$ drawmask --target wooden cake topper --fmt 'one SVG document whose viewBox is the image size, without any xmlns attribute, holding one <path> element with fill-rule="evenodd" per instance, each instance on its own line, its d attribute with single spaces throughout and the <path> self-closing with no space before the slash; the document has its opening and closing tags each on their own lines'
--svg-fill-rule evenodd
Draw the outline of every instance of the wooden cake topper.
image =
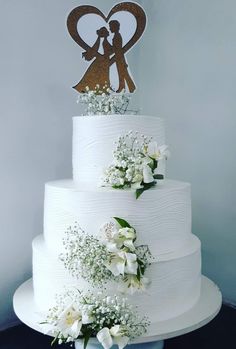
<svg viewBox="0 0 236 349">
<path fill-rule="evenodd" d="M 146 25 L 146 16 L 144 10 L 138 4 L 131 2 L 123 2 L 114 6 L 109 13 L 107 17 L 96 7 L 87 5 L 77 7 L 71 11 L 68 17 L 67 22 L 68 31 L 75 42 L 85 50 L 82 54 L 82 57 L 87 61 L 93 60 L 79 83 L 73 87 L 75 89 L 81 93 L 85 92 L 86 87 L 88 86 L 90 90 L 94 90 L 97 84 L 102 88 L 106 85 L 111 88 L 110 75 L 111 66 L 115 64 L 118 76 L 119 84 L 118 88 L 116 92 L 120 92 L 128 87 L 129 92 L 133 93 L 136 88 L 135 84 L 129 72 L 127 61 L 125 55 L 138 40 L 139 40 L 143 33 Z M 89 14 L 100 16 L 104 21 L 104 26 L 96 28 L 96 42 L 91 46 L 87 44 L 81 36 L 78 30 L 78 23 L 80 19 Z M 123 38 L 120 32 L 120 27 L 122 23 L 116 19 L 116 15 L 123 11 L 125 11 L 131 14 L 136 20 L 136 28 L 132 36 L 123 47 Z M 102 47 L 102 52 L 104 53 L 99 52 L 100 46 Z"/>
</svg>

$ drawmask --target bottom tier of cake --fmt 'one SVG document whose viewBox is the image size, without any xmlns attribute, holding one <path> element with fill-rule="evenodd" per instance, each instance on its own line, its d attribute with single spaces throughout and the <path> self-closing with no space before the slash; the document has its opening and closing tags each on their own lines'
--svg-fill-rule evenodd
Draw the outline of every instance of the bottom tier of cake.
<svg viewBox="0 0 236 349">
<path fill-rule="evenodd" d="M 128 295 L 129 301 L 138 307 L 141 314 L 147 316 L 153 322 L 166 320 L 179 315 L 189 310 L 197 301 L 200 295 L 201 285 L 201 257 L 200 242 L 198 238 L 191 234 L 185 245 L 179 250 L 172 253 L 166 254 L 160 258 L 147 269 L 147 277 L 151 279 L 151 284 L 145 292 Z M 33 279 L 35 303 L 40 311 L 45 311 L 54 305 L 55 299 L 55 295 L 64 292 L 65 288 L 76 287 L 81 290 L 91 290 L 91 286 L 82 279 L 77 279 L 70 276 L 58 256 L 49 251 L 46 246 L 42 234 L 34 239 L 33 244 Z M 117 292 L 117 284 L 111 281 L 106 288 L 106 294 L 113 294 Z"/>
</svg>

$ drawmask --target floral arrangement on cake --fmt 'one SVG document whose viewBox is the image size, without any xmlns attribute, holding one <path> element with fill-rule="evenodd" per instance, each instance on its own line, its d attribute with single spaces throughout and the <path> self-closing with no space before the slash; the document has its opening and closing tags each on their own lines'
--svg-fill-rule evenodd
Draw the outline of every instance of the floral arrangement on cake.
<svg viewBox="0 0 236 349">
<path fill-rule="evenodd" d="M 116 143 L 115 141 L 116 148 L 113 154 L 113 162 L 105 171 L 102 181 L 102 186 L 109 186 L 116 189 L 132 188 L 136 190 L 136 199 L 145 191 L 156 185 L 156 180 L 164 178 L 162 174 L 156 174 L 155 172 L 158 166 L 159 160 L 167 159 L 170 153 L 167 145 L 158 146 L 156 142 L 152 141 L 153 138 L 141 135 L 137 132 L 130 131 L 122 137 L 121 135 Z"/>
<path fill-rule="evenodd" d="M 54 336 L 53 343 L 58 342 L 59 344 L 71 342 L 81 339 L 84 341 L 84 349 L 85 349 L 91 337 L 96 337 L 104 349 L 109 349 L 114 344 L 118 345 L 119 349 L 123 349 L 131 339 L 143 335 L 147 330 L 150 323 L 146 317 L 141 318 L 138 313 L 137 308 L 130 305 L 125 298 L 117 296 L 109 296 L 98 293 L 94 294 L 90 292 L 85 294 L 76 289 L 71 289 L 62 294 L 57 296 L 55 304 L 49 311 L 45 320 L 41 325 L 45 333 Z"/>
<path fill-rule="evenodd" d="M 87 85 L 85 92 L 78 96 L 77 103 L 82 103 L 85 107 L 85 114 L 89 116 L 96 115 L 124 114 L 126 113 L 130 100 L 130 95 L 125 92 L 127 91 L 123 90 L 119 93 L 114 93 L 108 85 L 101 87 L 98 83 L 94 90 L 90 90 Z"/>
<path fill-rule="evenodd" d="M 69 228 L 63 241 L 65 249 L 65 253 L 61 254 L 60 258 L 63 262 L 65 267 L 73 276 L 78 278 L 80 276 L 89 282 L 91 285 L 103 287 L 106 282 L 113 280 L 118 283 L 118 288 L 120 292 L 132 294 L 137 291 L 142 291 L 146 289 L 151 282 L 145 275 L 146 270 L 151 263 L 152 255 L 147 245 L 136 246 L 137 235 L 135 229 L 125 220 L 114 216 L 115 222 L 110 222 L 103 225 L 100 230 L 100 239 L 83 231 L 78 224 Z"/>
</svg>

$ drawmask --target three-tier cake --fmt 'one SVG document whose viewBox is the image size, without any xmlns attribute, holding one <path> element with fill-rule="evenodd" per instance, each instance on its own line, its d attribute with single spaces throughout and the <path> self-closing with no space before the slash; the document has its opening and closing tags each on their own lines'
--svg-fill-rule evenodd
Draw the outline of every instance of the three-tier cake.
<svg viewBox="0 0 236 349">
<path fill-rule="evenodd" d="M 99 186 L 100 179 L 106 167 L 111 163 L 114 143 L 120 135 L 125 134 L 131 130 L 152 138 L 159 145 L 165 144 L 165 136 L 163 120 L 158 117 L 139 115 L 99 115 L 73 117 L 73 179 L 55 181 L 47 183 L 45 187 L 44 220 L 44 233 L 33 240 L 33 282 L 35 303 L 40 311 L 45 312 L 54 304 L 56 294 L 62 294 L 65 288 L 74 287 L 82 291 L 94 290 L 95 295 L 98 289 L 82 276 L 73 276 L 65 267 L 60 258 L 65 252 L 64 238 L 66 230 L 77 221 L 81 228 L 96 238 L 99 238 L 99 228 L 114 217 L 121 217 L 129 223 L 136 231 L 138 245 L 148 245 L 152 256 L 151 264 L 147 269 L 146 275 L 151 282 L 145 291 L 125 295 L 130 303 L 138 306 L 139 313 L 147 316 L 152 323 L 173 318 L 189 310 L 199 300 L 201 284 L 201 255 L 199 239 L 191 233 L 191 186 L 187 183 L 166 179 L 158 181 L 156 185 L 143 193 L 137 200 L 134 189 L 117 189 Z M 119 292 L 116 279 L 107 282 L 103 290 L 108 296 Z M 162 159 L 158 168 L 159 172 L 165 174 L 165 164 Z"/>
</svg>

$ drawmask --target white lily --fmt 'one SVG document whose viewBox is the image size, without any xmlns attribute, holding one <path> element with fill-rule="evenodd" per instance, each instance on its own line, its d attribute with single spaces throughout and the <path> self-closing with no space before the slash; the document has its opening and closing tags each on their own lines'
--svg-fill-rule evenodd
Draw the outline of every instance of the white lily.
<svg viewBox="0 0 236 349">
<path fill-rule="evenodd" d="M 168 146 L 166 145 L 165 144 L 158 147 L 156 142 L 151 142 L 148 144 L 147 151 L 147 155 L 153 159 L 157 160 L 158 161 L 163 159 L 167 159 L 169 157 L 170 153 L 168 149 Z"/>
<path fill-rule="evenodd" d="M 106 327 L 102 328 L 97 334 L 97 338 L 98 340 L 102 345 L 104 349 L 110 349 L 112 347 L 113 343 L 112 336 L 111 338 L 110 330 Z"/>
<path fill-rule="evenodd" d="M 135 240 L 136 236 L 136 234 L 134 228 L 130 228 L 126 227 L 127 228 L 123 228 L 119 229 L 119 239 L 118 243 L 121 247 L 122 245 L 122 244 L 128 248 L 132 251 L 136 250 L 135 249 L 135 245 L 134 247 L 133 241 Z"/>
<path fill-rule="evenodd" d="M 136 275 L 137 273 L 138 264 L 137 262 L 137 258 L 136 254 L 130 253 L 125 253 L 126 257 L 125 273 L 128 274 L 132 274 Z"/>
<path fill-rule="evenodd" d="M 135 247 L 133 243 L 133 240 L 131 239 L 127 239 L 123 241 L 123 245 L 129 249 L 131 251 L 135 251 Z"/>
<path fill-rule="evenodd" d="M 106 223 L 100 230 L 100 231 L 103 235 L 103 242 L 106 246 L 108 251 L 114 253 L 118 252 L 119 250 L 122 246 L 123 245 L 127 247 L 131 250 L 133 251 L 135 250 L 135 246 L 133 244 L 133 240 L 134 240 L 136 236 L 135 231 L 133 228 L 122 228 L 118 230 L 116 226 L 115 226 L 113 222 L 109 222 L 111 223 Z"/>
<path fill-rule="evenodd" d="M 136 238 L 136 234 L 134 228 L 131 228 L 128 227 L 124 228 L 120 228 L 118 232 L 119 233 L 119 237 L 128 239 L 132 239 L 132 240 Z"/>
<path fill-rule="evenodd" d="M 159 158 L 158 160 L 166 159 L 170 157 L 170 152 L 167 145 L 163 144 L 165 145 L 160 146 L 159 149 Z"/>
<path fill-rule="evenodd" d="M 91 311 L 93 310 L 93 306 L 92 305 L 88 305 L 84 307 L 81 312 L 82 316 L 82 323 L 85 324 L 89 324 L 93 322 L 94 320 L 94 316 L 91 315 Z"/>
<path fill-rule="evenodd" d="M 138 291 L 142 291 L 140 292 L 146 291 L 146 289 L 150 286 L 151 282 L 148 278 L 144 277 L 143 277 L 139 280 L 138 280 L 136 275 L 127 275 L 126 278 L 125 282 L 120 286 L 119 290 L 123 293 L 127 293 L 132 295 Z"/>
<path fill-rule="evenodd" d="M 120 349 L 122 349 L 128 344 L 129 338 L 130 337 L 124 336 L 124 330 L 121 325 L 114 325 L 110 330 L 110 332 L 113 338 L 114 344 L 117 344 L 119 348 Z"/>
<path fill-rule="evenodd" d="M 123 275 L 124 275 L 124 273 L 136 275 L 137 271 L 138 264 L 137 263 L 137 258 L 136 254 L 124 252 L 125 251 L 120 251 L 116 253 L 113 253 L 112 258 L 110 263 L 105 266 L 111 271 L 114 276 Z"/>
<path fill-rule="evenodd" d="M 73 305 L 70 305 L 66 308 L 64 310 L 60 315 L 59 317 L 57 326 L 60 332 L 66 337 L 71 337 L 75 339 L 79 336 L 82 325 L 82 315 L 80 310 L 76 308 L 76 306 L 72 304 Z"/>
<path fill-rule="evenodd" d="M 135 185 L 136 184 L 137 185 L 141 183 L 143 178 L 141 173 L 139 172 L 137 172 L 133 178 L 132 181 L 133 184 L 131 185 Z"/>
<path fill-rule="evenodd" d="M 130 337 L 124 336 L 122 328 L 120 325 L 116 325 L 109 329 L 106 327 L 101 330 L 97 333 L 97 338 L 98 340 L 102 345 L 104 349 L 109 349 L 111 348 L 113 344 L 117 344 L 119 348 L 120 349 L 122 349 L 128 344 L 129 338 Z"/>
<path fill-rule="evenodd" d="M 150 183 L 154 181 L 154 179 L 152 171 L 149 165 L 144 164 L 143 167 L 143 182 L 146 183 Z"/>
</svg>

